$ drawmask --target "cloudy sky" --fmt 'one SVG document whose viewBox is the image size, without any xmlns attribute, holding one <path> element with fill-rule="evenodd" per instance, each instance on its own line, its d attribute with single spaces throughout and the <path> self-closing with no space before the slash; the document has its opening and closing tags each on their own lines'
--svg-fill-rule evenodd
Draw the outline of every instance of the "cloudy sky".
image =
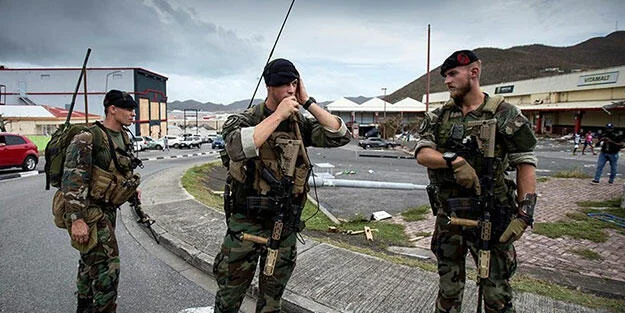
<svg viewBox="0 0 625 313">
<path fill-rule="evenodd" d="M 226 104 L 251 97 L 291 0 L 50 0 L 0 0 L 0 64 L 11 67 L 80 67 L 87 47 L 93 48 L 89 63 L 89 67 L 142 67 L 169 77 L 167 89 L 169 101 L 190 99 Z M 388 94 L 426 73 L 427 24 L 431 24 L 431 68 L 438 66 L 452 52 L 460 49 L 486 47 L 508 48 L 513 46 L 537 43 L 553 46 L 570 46 L 592 37 L 603 36 L 625 28 L 625 5 L 622 0 L 606 1 L 569 0 L 457 1 L 377 0 L 297 0 L 273 56 L 291 59 L 298 68 L 310 93 L 320 101 L 334 100 L 342 96 L 374 96 L 382 94 L 381 88 L 387 88 Z M 265 97 L 262 83 L 258 96 Z"/>
</svg>

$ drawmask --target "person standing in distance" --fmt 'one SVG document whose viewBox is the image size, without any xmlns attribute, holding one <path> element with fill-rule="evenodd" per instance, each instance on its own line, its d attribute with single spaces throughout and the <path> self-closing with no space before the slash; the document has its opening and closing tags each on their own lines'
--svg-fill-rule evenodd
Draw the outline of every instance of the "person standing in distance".
<svg viewBox="0 0 625 313">
<path fill-rule="evenodd" d="M 215 298 L 215 313 L 238 312 L 245 294 L 252 281 L 258 262 L 261 268 L 259 279 L 259 294 L 255 312 L 280 312 L 282 295 L 296 263 L 296 236 L 304 227 L 301 216 L 309 188 L 307 181 L 310 174 L 310 165 L 305 148 L 298 145 L 290 146 L 298 137 L 300 131 L 304 146 L 325 147 L 338 147 L 350 142 L 350 135 L 344 122 L 317 105 L 315 99 L 309 96 L 301 77 L 293 64 L 285 59 L 275 59 L 267 64 L 263 72 L 267 93 L 265 101 L 252 107 L 241 113 L 230 116 L 223 126 L 223 136 L 228 160 L 224 161 L 228 169 L 224 198 L 225 204 L 227 231 L 220 251 L 216 257 L 213 269 L 219 288 Z M 283 221 L 277 260 L 273 275 L 267 277 L 263 270 L 267 261 L 267 246 L 242 239 L 242 233 L 267 238 L 271 237 L 276 220 Z M 269 174 L 279 181 L 292 179 L 292 188 L 277 190 L 270 180 Z M 295 168 L 293 177 L 289 178 L 284 169 L 285 163 L 295 158 Z M 276 194 L 287 195 L 280 200 L 289 204 L 287 208 L 273 200 Z M 315 118 L 305 118 L 299 108 L 307 109 Z"/>
<path fill-rule="evenodd" d="M 437 258 L 439 278 L 439 288 L 434 312 L 460 313 L 466 277 L 465 257 L 469 251 L 476 262 L 480 235 L 477 227 L 465 227 L 448 223 L 451 216 L 475 220 L 479 219 L 483 213 L 471 202 L 463 204 L 457 199 L 474 199 L 483 193 L 478 174 L 485 172 L 484 152 L 475 146 L 467 147 L 466 139 L 471 132 L 469 122 L 496 118 L 496 133 L 494 167 L 494 191 L 495 207 L 490 218 L 492 223 L 491 240 L 490 274 L 483 286 L 485 312 L 515 312 L 512 302 L 512 291 L 509 281 L 515 271 L 517 265 L 515 249 L 512 243 L 520 238 L 527 226 L 532 225 L 536 194 L 536 181 L 535 168 L 538 161 L 533 151 L 536 141 L 530 124 L 517 107 L 505 102 L 502 96 L 490 96 L 480 90 L 481 61 L 473 51 L 463 50 L 455 52 L 444 61 L 440 72 L 449 91 L 451 99 L 441 107 L 431 112 L 427 112 L 419 128 L 420 137 L 415 152 L 418 164 L 427 167 L 431 185 L 436 192 L 428 194 L 437 218 L 431 248 Z M 516 169 L 516 183 L 506 179 L 505 171 L 510 166 Z"/>
<path fill-rule="evenodd" d="M 101 312 L 116 312 L 116 302 L 120 268 L 119 252 L 115 234 L 116 214 L 117 208 L 136 194 L 140 195 L 139 185 L 140 181 L 139 175 L 133 172 L 133 147 L 124 127 L 132 124 L 135 117 L 136 102 L 128 93 L 117 90 L 111 90 L 104 96 L 105 118 L 102 123 L 98 122 L 86 131 L 76 134 L 67 148 L 60 191 L 55 196 L 55 203 L 62 200 L 65 211 L 64 217 L 70 233 L 72 246 L 80 251 L 80 256 L 77 279 L 77 313 Z M 113 178 L 118 184 L 111 184 Z"/>
<path fill-rule="evenodd" d="M 619 152 L 625 145 L 623 137 L 616 134 L 614 130 L 614 125 L 611 123 L 606 124 L 604 133 L 600 137 L 599 141 L 601 144 L 601 150 L 597 162 L 597 167 L 595 175 L 592 181 L 593 184 L 598 184 L 604 167 L 607 161 L 610 163 L 610 175 L 608 181 L 609 184 L 613 184 L 616 177 L 618 165 L 617 164 L 619 156 Z"/>
</svg>

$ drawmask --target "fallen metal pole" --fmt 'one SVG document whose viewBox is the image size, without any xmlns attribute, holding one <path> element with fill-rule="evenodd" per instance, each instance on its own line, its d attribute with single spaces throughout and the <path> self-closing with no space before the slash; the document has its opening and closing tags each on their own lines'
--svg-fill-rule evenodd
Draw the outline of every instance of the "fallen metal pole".
<svg viewBox="0 0 625 313">
<path fill-rule="evenodd" d="M 421 185 L 409 183 L 384 182 L 378 181 L 355 180 L 335 179 L 330 179 L 318 177 L 314 177 L 314 182 L 311 176 L 308 181 L 310 186 L 323 187 L 339 187 L 362 188 L 388 189 L 411 190 L 425 190 L 427 185 Z"/>
</svg>

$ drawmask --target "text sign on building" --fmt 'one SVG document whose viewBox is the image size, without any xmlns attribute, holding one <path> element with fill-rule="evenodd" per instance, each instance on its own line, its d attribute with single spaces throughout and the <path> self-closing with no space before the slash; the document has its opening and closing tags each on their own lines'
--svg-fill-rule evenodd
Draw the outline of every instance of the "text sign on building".
<svg viewBox="0 0 625 313">
<path fill-rule="evenodd" d="M 506 86 L 500 86 L 495 88 L 495 94 L 501 94 L 508 93 L 512 93 L 514 88 L 514 85 L 508 85 Z"/>
<path fill-rule="evenodd" d="M 607 73 L 594 74 L 588 75 L 584 75 L 580 76 L 577 85 L 580 86 L 593 85 L 604 84 L 617 83 L 618 73 L 620 72 L 609 72 Z"/>
</svg>

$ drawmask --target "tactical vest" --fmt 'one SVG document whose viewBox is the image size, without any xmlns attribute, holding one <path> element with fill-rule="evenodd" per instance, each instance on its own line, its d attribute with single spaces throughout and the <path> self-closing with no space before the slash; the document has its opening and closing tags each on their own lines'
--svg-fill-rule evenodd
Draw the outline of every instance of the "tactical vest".
<svg viewBox="0 0 625 313">
<path fill-rule="evenodd" d="M 131 150 L 131 143 L 125 131 L 121 132 L 125 147 L 118 147 L 116 143 L 112 141 L 109 134 L 104 130 L 103 126 L 95 124 L 89 128 L 94 137 L 92 154 L 93 159 L 89 195 L 93 202 L 115 207 L 119 206 L 128 200 L 135 192 L 140 183 L 140 175 L 133 172 L 132 162 L 134 157 Z"/>
<path fill-rule="evenodd" d="M 460 110 L 453 110 L 455 105 L 452 100 L 442 107 L 438 120 L 434 126 L 434 133 L 437 144 L 437 150 L 443 153 L 449 151 L 455 152 L 467 160 L 479 176 L 485 172 L 484 166 L 484 152 L 475 146 L 467 145 L 467 136 L 473 131 L 466 124 L 470 121 L 493 119 L 504 100 L 502 96 L 487 97 L 485 103 L 478 109 L 464 116 Z M 509 164 L 506 153 L 500 143 L 501 141 L 496 139 L 495 144 L 494 177 L 495 181 L 494 190 L 495 201 L 496 205 L 510 207 L 512 203 L 514 188 L 514 182 L 505 178 L 505 172 Z M 432 184 L 438 186 L 441 201 L 452 197 L 470 197 L 472 191 L 461 188 L 456 184 L 453 171 L 447 168 L 427 169 Z M 501 138 L 501 125 L 498 120 L 496 138 Z M 447 206 L 446 202 L 442 201 L 443 210 Z"/>
<path fill-rule="evenodd" d="M 284 121 L 268 138 L 259 149 L 259 157 L 243 161 L 229 161 L 228 174 L 232 179 L 232 197 L 234 210 L 239 211 L 249 209 L 249 197 L 266 196 L 271 192 L 271 187 L 262 174 L 263 169 L 268 169 L 276 180 L 281 180 L 291 172 L 293 177 L 289 177 L 293 182 L 292 195 L 294 200 L 293 204 L 302 207 L 305 203 L 306 195 L 309 190 L 307 182 L 310 171 L 310 166 L 303 153 L 302 149 L 295 133 L 291 126 L 289 121 Z M 262 120 L 264 107 L 260 105 L 253 108 L 255 117 L 259 119 L 253 122 L 257 124 Z"/>
</svg>

